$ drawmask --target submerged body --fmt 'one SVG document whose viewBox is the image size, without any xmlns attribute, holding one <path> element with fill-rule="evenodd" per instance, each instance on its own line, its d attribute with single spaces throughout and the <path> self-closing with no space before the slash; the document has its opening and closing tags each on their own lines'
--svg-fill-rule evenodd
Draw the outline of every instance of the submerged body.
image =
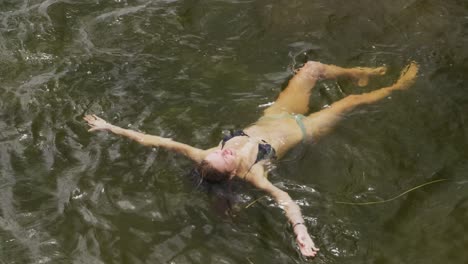
<svg viewBox="0 0 468 264">
<path fill-rule="evenodd" d="M 307 228 L 298 205 L 291 198 L 288 194 L 275 186 L 265 177 L 265 165 L 271 159 L 280 159 L 292 148 L 300 143 L 312 140 L 316 141 L 329 132 L 342 119 L 343 115 L 349 112 L 359 105 L 373 103 L 390 95 L 393 91 L 407 89 L 414 81 L 418 71 L 417 63 L 411 63 L 402 73 L 398 81 L 391 86 L 379 89 L 375 91 L 363 94 L 349 96 L 318 112 L 307 115 L 310 94 L 317 81 L 321 79 L 332 79 L 342 76 L 351 78 L 360 86 L 366 86 L 370 77 L 386 74 L 386 67 L 372 68 L 353 68 L 347 69 L 332 65 L 327 65 L 317 62 L 307 62 L 290 81 L 285 89 L 272 106 L 268 107 L 258 121 L 214 147 L 206 150 L 200 149 L 162 137 L 149 135 L 115 126 L 94 115 L 88 115 L 83 117 L 91 127 L 90 131 L 104 130 L 133 139 L 144 145 L 162 147 L 182 154 L 188 157 L 198 164 L 202 177 L 213 180 L 220 180 L 238 177 L 251 183 L 256 187 L 266 192 L 274 198 L 283 208 L 296 236 L 297 243 L 302 254 L 306 256 L 315 256 L 318 250 L 308 233 Z"/>
</svg>

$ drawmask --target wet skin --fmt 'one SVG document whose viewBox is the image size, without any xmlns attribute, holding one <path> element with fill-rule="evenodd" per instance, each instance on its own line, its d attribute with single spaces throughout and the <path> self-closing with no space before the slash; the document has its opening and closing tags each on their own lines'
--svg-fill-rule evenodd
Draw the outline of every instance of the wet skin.
<svg viewBox="0 0 468 264">
<path fill-rule="evenodd" d="M 293 228 L 300 251 L 305 256 L 314 257 L 319 250 L 309 235 L 306 225 L 299 207 L 287 193 L 274 185 L 265 176 L 264 162 L 255 163 L 260 141 L 265 140 L 275 148 L 279 158 L 291 148 L 300 143 L 303 136 L 301 131 L 293 119 L 289 118 L 273 118 L 268 121 L 261 120 L 244 130 L 250 137 L 235 137 L 231 139 L 221 149 L 221 144 L 205 151 L 170 139 L 146 134 L 115 126 L 94 115 L 88 115 L 83 117 L 91 127 L 89 131 L 106 130 L 132 139 L 144 145 L 162 147 L 183 154 L 197 163 L 207 161 L 221 172 L 229 173 L 231 177 L 237 176 L 249 182 L 256 187 L 272 196 L 285 212 L 286 216 Z M 285 113 L 294 114 L 307 114 L 308 110 L 309 95 L 317 80 L 335 78 L 341 76 L 350 77 L 360 86 L 367 85 L 369 77 L 383 75 L 386 71 L 386 67 L 372 68 L 353 68 L 347 69 L 332 65 L 327 65 L 316 62 L 307 62 L 290 81 L 287 88 L 280 95 L 274 104 L 264 111 L 264 116 L 269 117 Z M 309 115 L 303 119 L 307 137 L 312 137 L 316 140 L 325 135 L 341 120 L 344 115 L 360 105 L 374 103 L 390 95 L 393 91 L 406 89 L 412 85 L 416 78 L 418 70 L 418 65 L 412 61 L 402 73 L 397 82 L 390 86 L 367 93 L 349 96 L 320 111 Z"/>
<path fill-rule="evenodd" d="M 227 148 L 223 148 L 225 149 L 213 151 L 205 157 L 205 161 L 209 162 L 215 169 L 221 172 L 231 174 L 235 173 L 237 166 L 238 161 L 237 158 L 236 151 L 233 149 Z"/>
</svg>

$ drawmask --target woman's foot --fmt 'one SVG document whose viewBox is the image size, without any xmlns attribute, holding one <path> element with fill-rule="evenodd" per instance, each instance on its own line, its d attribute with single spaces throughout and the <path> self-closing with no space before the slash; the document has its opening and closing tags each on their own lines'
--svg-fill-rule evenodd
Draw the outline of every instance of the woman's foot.
<svg viewBox="0 0 468 264">
<path fill-rule="evenodd" d="M 349 69 L 349 74 L 351 78 L 353 78 L 357 85 L 361 87 L 367 86 L 369 82 L 369 78 L 372 76 L 381 76 L 386 74 L 387 69 L 386 65 L 381 67 L 374 68 L 364 67 L 358 67 Z"/>
<path fill-rule="evenodd" d="M 399 78 L 395 84 L 393 85 L 395 89 L 398 89 L 403 90 L 408 88 L 415 82 L 419 68 L 419 66 L 417 63 L 413 61 L 402 70 Z"/>
</svg>

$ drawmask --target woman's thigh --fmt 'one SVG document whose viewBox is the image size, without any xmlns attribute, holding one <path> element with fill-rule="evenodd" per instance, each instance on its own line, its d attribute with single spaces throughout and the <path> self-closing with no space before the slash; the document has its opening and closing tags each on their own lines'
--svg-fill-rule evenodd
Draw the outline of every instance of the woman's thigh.
<svg viewBox="0 0 468 264">
<path fill-rule="evenodd" d="M 328 108 L 312 114 L 308 116 L 303 119 L 304 126 L 306 130 L 307 140 L 311 141 L 315 141 L 328 134 L 337 124 L 343 117 L 344 113 L 335 111 L 333 109 Z"/>
</svg>

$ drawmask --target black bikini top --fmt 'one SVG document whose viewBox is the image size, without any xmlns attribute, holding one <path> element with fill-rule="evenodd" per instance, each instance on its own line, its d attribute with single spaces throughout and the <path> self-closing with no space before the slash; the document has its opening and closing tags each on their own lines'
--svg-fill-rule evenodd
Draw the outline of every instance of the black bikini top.
<svg viewBox="0 0 468 264">
<path fill-rule="evenodd" d="M 276 159 L 276 152 L 274 148 L 264 140 L 262 140 L 262 142 L 258 144 L 258 152 L 257 157 L 254 163 L 254 164 L 262 160 L 271 159 Z M 249 137 L 248 135 L 243 132 L 245 131 L 240 130 L 232 131 L 234 130 L 229 130 L 228 134 L 223 137 L 221 150 L 224 147 L 225 143 L 234 137 L 243 136 Z"/>
</svg>

